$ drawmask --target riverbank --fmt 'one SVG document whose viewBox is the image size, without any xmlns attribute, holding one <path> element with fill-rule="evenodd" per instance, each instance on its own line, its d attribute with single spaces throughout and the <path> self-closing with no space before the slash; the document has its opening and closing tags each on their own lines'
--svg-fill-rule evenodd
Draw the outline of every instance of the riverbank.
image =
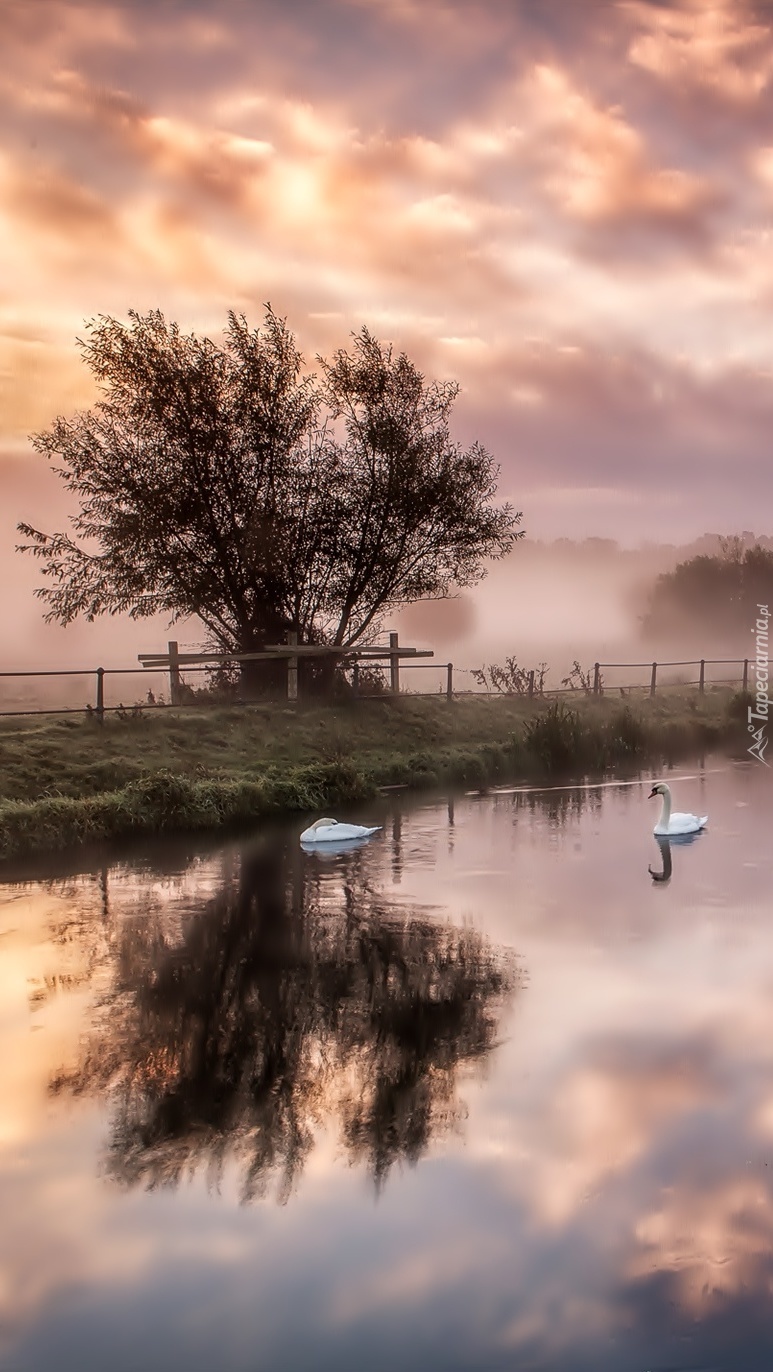
<svg viewBox="0 0 773 1372">
<path fill-rule="evenodd" d="M 401 785 L 418 788 L 448 783 L 476 786 L 518 776 L 527 779 L 601 771 L 621 764 L 674 761 L 701 749 L 725 745 L 744 736 L 745 706 L 732 693 L 717 690 L 700 697 L 695 693 L 636 699 L 571 697 L 569 701 L 530 701 L 515 697 L 462 697 L 449 705 L 443 698 L 413 696 L 357 702 L 345 706 L 289 708 L 281 705 L 108 715 L 103 725 L 85 718 L 3 720 L 0 726 L 0 860 L 67 849 L 72 846 L 134 835 L 224 829 L 287 813 L 318 812 L 372 799 L 382 787 Z"/>
</svg>

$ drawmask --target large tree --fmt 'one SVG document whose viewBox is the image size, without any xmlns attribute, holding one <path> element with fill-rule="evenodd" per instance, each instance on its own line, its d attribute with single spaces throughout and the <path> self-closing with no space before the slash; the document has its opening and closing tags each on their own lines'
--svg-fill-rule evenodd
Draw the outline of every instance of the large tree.
<svg viewBox="0 0 773 1372">
<path fill-rule="evenodd" d="M 214 642 L 230 651 L 253 652 L 295 630 L 303 642 L 328 642 L 346 648 L 374 629 L 385 614 L 404 602 L 443 596 L 484 576 L 486 560 L 503 556 L 518 536 L 519 513 L 495 502 L 498 467 L 482 445 L 464 449 L 450 436 L 449 421 L 458 386 L 428 382 L 408 357 L 380 344 L 365 328 L 329 361 L 319 358 L 320 376 L 307 374 L 292 332 L 269 306 L 262 329 L 250 329 L 245 319 L 231 313 L 222 344 L 181 331 L 158 311 L 130 314 L 128 325 L 108 316 L 91 323 L 80 348 L 101 389 L 101 398 L 91 409 L 33 436 L 34 447 L 50 460 L 79 505 L 70 532 L 46 534 L 25 523 L 18 527 L 28 541 L 21 548 L 41 558 L 45 583 L 36 593 L 47 603 L 46 619 L 66 624 L 78 616 L 127 613 L 134 618 L 167 611 L 172 620 L 196 615 L 204 622 Z"/>
</svg>

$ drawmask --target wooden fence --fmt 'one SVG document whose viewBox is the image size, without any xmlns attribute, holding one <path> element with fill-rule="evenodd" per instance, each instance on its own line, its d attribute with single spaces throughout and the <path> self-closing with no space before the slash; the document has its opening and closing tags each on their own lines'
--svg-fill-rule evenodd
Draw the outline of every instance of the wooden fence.
<svg viewBox="0 0 773 1372">
<path fill-rule="evenodd" d="M 658 690 L 696 688 L 699 694 L 719 686 L 734 686 L 746 692 L 749 688 L 749 670 L 755 659 L 697 659 L 677 661 L 612 663 L 595 662 L 587 673 L 581 673 L 582 680 L 556 687 L 539 686 L 536 671 L 524 672 L 521 686 L 515 689 L 494 686 L 455 691 L 453 695 L 514 696 L 533 698 L 579 695 L 600 696 L 619 691 L 624 694 L 639 692 L 653 697 Z M 608 670 L 642 671 L 646 674 L 646 680 L 610 682 L 602 674 Z M 696 668 L 697 674 L 695 680 L 686 680 L 680 676 L 670 682 L 657 675 L 668 669 Z M 736 672 L 718 679 L 707 676 L 706 669 L 712 667 L 738 668 Z M 480 679 L 481 671 L 471 673 Z"/>
<path fill-rule="evenodd" d="M 676 686 L 696 686 L 699 694 L 704 694 L 707 685 L 706 674 L 706 667 L 718 666 L 743 667 L 739 678 L 737 674 L 720 682 L 715 681 L 709 684 L 716 685 L 738 684 L 745 693 L 748 689 L 750 663 L 756 660 L 747 658 L 734 660 L 724 659 L 715 660 L 705 659 L 686 661 L 679 661 L 636 663 L 601 663 L 597 661 L 594 665 L 593 694 L 599 696 L 605 689 L 602 674 L 604 670 L 621 669 L 628 670 L 637 669 L 649 671 L 649 685 L 647 689 L 648 696 L 655 696 L 657 688 L 659 670 L 688 668 L 695 667 L 699 668 L 697 681 L 667 683 Z M 622 689 L 636 689 L 640 684 L 631 685 L 624 683 Z"/>
<path fill-rule="evenodd" d="M 455 685 L 454 664 L 417 661 L 434 657 L 433 651 L 401 646 L 397 633 L 389 633 L 389 647 L 371 646 L 347 650 L 320 645 L 300 645 L 293 636 L 288 643 L 270 646 L 262 652 L 242 655 L 180 652 L 177 641 L 168 641 L 166 653 L 139 654 L 140 667 L 0 672 L 0 680 L 79 677 L 93 679 L 93 704 L 40 708 L 30 705 L 12 709 L 0 709 L 0 717 L 92 713 L 101 723 L 106 713 L 126 710 L 123 704 L 106 704 L 104 679 L 160 675 L 169 678 L 169 703 L 176 708 L 201 707 L 201 701 L 186 699 L 182 674 L 201 673 L 247 661 L 286 661 L 286 699 L 292 703 L 298 702 L 299 661 L 304 658 L 331 658 L 351 669 L 351 694 L 360 696 L 360 669 L 363 664 L 389 664 L 389 690 L 379 695 L 387 700 L 401 693 L 401 671 L 428 668 L 445 673 L 445 688 L 439 692 L 449 702 L 461 696 L 511 694 L 531 698 L 578 694 L 601 696 L 618 690 L 625 695 L 636 691 L 653 697 L 658 690 L 696 688 L 699 694 L 722 684 L 748 690 L 751 666 L 756 659 L 707 659 L 673 662 L 629 663 L 594 663 L 592 679 L 589 671 L 585 686 L 538 689 L 533 671 L 528 673 L 522 690 L 510 693 L 493 690 L 468 690 Z M 603 674 L 612 670 L 644 673 L 644 680 L 609 683 Z M 666 682 L 664 675 L 668 670 L 696 668 L 696 680 Z M 146 701 L 128 708 L 145 710 L 169 708 L 162 702 L 155 701 L 150 690 Z M 720 680 L 712 679 L 706 668 L 731 667 L 736 670 Z"/>
<path fill-rule="evenodd" d="M 177 641 L 168 641 L 166 653 L 138 654 L 139 668 L 103 668 L 0 672 L 0 679 L 21 679 L 90 677 L 94 680 L 92 703 L 69 707 L 39 708 L 31 705 L 13 709 L 0 709 L 0 717 L 81 713 L 93 714 L 101 723 L 106 713 L 124 711 L 124 704 L 108 705 L 105 698 L 105 678 L 113 678 L 161 675 L 169 679 L 169 704 L 175 708 L 200 707 L 204 702 L 186 697 L 183 675 L 210 672 L 219 666 L 225 668 L 247 662 L 286 662 L 286 699 L 293 704 L 299 700 L 299 661 L 303 659 L 331 660 L 352 670 L 351 695 L 360 696 L 360 667 L 369 664 L 389 664 L 389 691 L 379 692 L 379 698 L 389 699 L 401 693 L 401 670 L 432 666 L 446 670 L 446 696 L 451 700 L 453 693 L 453 664 L 426 664 L 417 660 L 435 657 L 433 651 L 400 645 L 398 633 L 389 633 L 389 647 L 372 645 L 351 649 L 321 645 L 299 645 L 295 634 L 288 635 L 288 643 L 268 646 L 263 651 L 245 654 L 181 652 Z M 167 708 L 163 702 L 156 701 L 151 690 L 146 700 L 128 708 L 142 710 Z"/>
<path fill-rule="evenodd" d="M 398 633 L 391 632 L 389 636 L 389 649 L 367 646 L 357 649 L 348 649 L 326 645 L 299 645 L 297 633 L 289 633 L 285 644 L 269 645 L 263 650 L 244 654 L 233 654 L 221 652 L 201 653 L 180 653 L 177 641 L 168 641 L 167 654 L 142 654 L 137 657 L 145 670 L 168 670 L 170 682 L 170 702 L 176 706 L 182 699 L 181 669 L 208 671 L 214 666 L 226 667 L 247 662 L 267 662 L 287 661 L 286 688 L 287 699 L 295 702 L 298 698 L 298 682 L 299 660 L 326 660 L 352 667 L 354 694 L 358 694 L 360 664 L 388 661 L 390 669 L 390 691 L 394 696 L 400 692 L 400 660 L 434 657 L 434 651 L 400 646 Z"/>
</svg>

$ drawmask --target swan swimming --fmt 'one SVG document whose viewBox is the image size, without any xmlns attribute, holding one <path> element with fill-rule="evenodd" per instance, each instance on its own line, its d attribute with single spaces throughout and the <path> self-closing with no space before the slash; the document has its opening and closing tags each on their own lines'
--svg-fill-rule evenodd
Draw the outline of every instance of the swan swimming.
<svg viewBox="0 0 773 1372">
<path fill-rule="evenodd" d="M 672 801 L 670 787 L 664 783 L 656 783 L 653 787 L 648 798 L 662 796 L 663 804 L 660 818 L 653 831 L 656 836 L 675 836 L 693 834 L 703 829 L 707 822 L 708 815 L 701 817 L 688 813 L 671 812 Z"/>
<path fill-rule="evenodd" d="M 338 843 L 342 841 L 365 838 L 379 831 L 383 826 L 369 827 L 339 822 L 331 818 L 321 818 L 303 831 L 300 837 L 300 843 L 305 844 Z"/>
</svg>

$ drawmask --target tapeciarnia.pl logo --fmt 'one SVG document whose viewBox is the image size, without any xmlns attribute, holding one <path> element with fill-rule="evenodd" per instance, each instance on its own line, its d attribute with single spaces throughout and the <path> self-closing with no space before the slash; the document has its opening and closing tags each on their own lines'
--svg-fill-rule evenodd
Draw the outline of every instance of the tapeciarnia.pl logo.
<svg viewBox="0 0 773 1372">
<path fill-rule="evenodd" d="M 768 688 L 769 640 L 768 627 L 770 615 L 768 605 L 758 605 L 759 616 L 752 631 L 756 638 L 756 656 L 754 662 L 754 669 L 756 684 L 755 705 L 748 708 L 748 731 L 753 737 L 753 742 L 748 749 L 749 753 L 767 765 L 764 755 L 769 740 L 765 734 L 769 715 L 769 703 Z"/>
</svg>

